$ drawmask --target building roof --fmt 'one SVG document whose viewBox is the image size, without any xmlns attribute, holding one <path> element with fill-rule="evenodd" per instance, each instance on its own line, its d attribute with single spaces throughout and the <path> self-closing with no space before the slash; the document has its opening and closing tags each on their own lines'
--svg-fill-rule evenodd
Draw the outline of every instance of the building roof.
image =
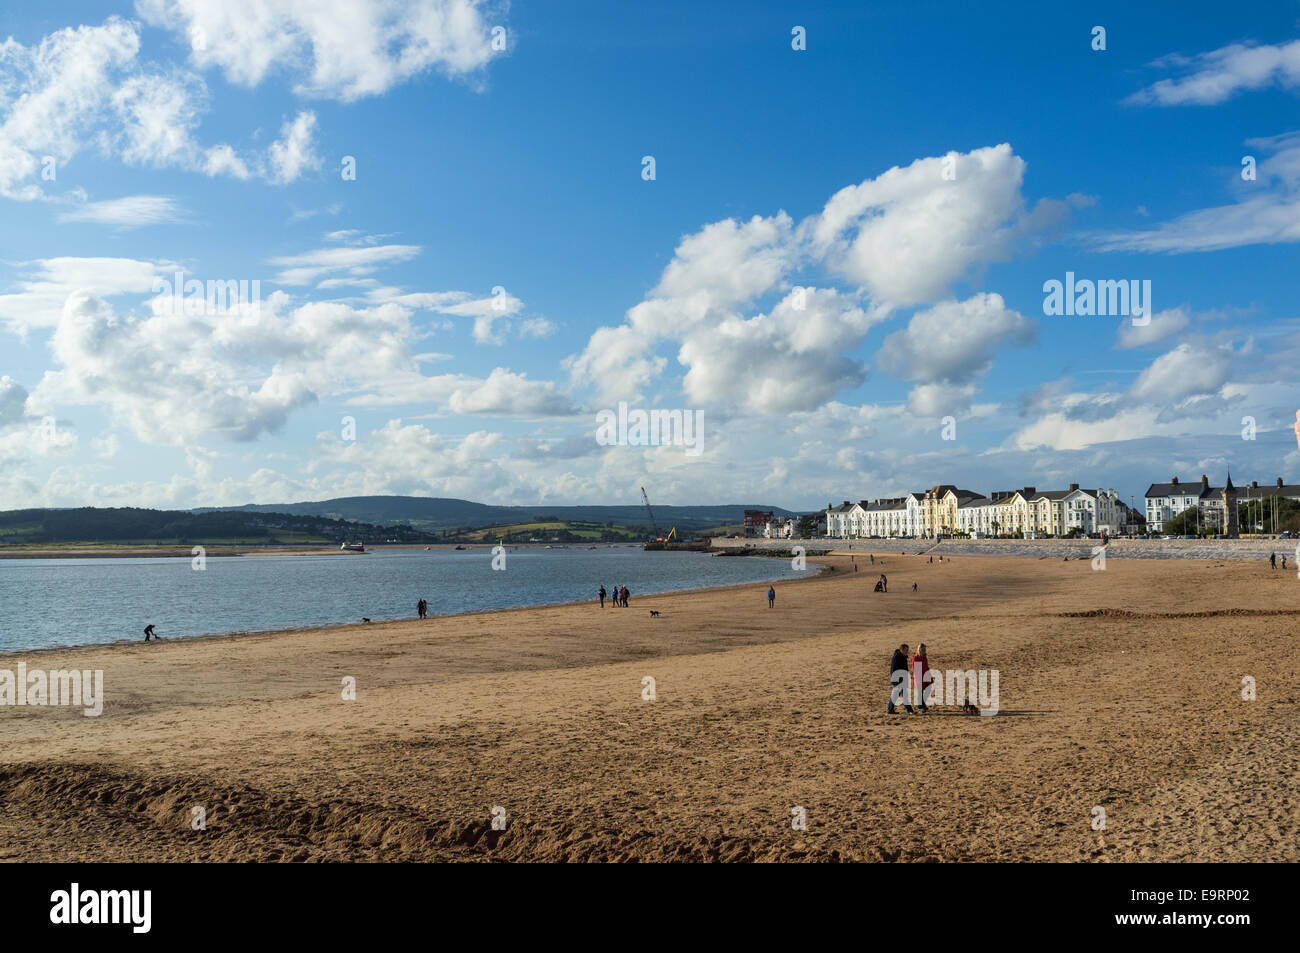
<svg viewBox="0 0 1300 953">
<path fill-rule="evenodd" d="M 1206 486 L 1200 483 L 1181 483 L 1166 483 L 1152 484 L 1145 494 L 1145 498 L 1153 498 L 1175 496 L 1193 496 L 1200 497 L 1209 492 Z"/>
</svg>

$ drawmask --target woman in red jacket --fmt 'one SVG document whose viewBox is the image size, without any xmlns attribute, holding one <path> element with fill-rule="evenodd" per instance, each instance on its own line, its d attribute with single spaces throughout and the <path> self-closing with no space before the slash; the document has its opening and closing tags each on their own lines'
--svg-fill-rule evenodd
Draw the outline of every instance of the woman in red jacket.
<svg viewBox="0 0 1300 953">
<path fill-rule="evenodd" d="M 919 711 L 928 711 L 925 701 L 924 689 L 930 683 L 929 668 L 925 644 L 920 644 L 912 660 L 911 669 L 913 691 Z M 920 675 L 918 684 L 918 665 L 920 670 Z"/>
</svg>

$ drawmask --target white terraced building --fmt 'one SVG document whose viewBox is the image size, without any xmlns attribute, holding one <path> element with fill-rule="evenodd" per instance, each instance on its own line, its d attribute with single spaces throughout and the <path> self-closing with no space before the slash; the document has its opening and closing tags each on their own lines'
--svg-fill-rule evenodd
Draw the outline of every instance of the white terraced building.
<svg viewBox="0 0 1300 953">
<path fill-rule="evenodd" d="M 1067 490 L 1039 491 L 1033 487 L 995 492 L 988 497 L 947 484 L 898 497 L 827 506 L 827 536 L 838 538 L 933 538 L 957 533 L 973 537 L 1004 535 L 1039 537 L 1105 533 L 1111 535 L 1124 532 L 1126 509 L 1113 489 L 1085 489 L 1072 483 Z"/>
<path fill-rule="evenodd" d="M 1253 532 L 1261 530 L 1264 524 L 1258 515 L 1258 506 L 1273 498 L 1300 500 L 1300 484 L 1286 484 L 1280 476 L 1274 484 L 1262 484 L 1255 480 L 1245 486 L 1234 486 L 1229 473 L 1224 487 L 1211 486 L 1207 474 L 1198 482 L 1183 483 L 1175 475 L 1169 483 L 1151 484 L 1145 495 L 1147 529 L 1154 534 L 1164 532 L 1164 523 L 1193 507 L 1199 508 L 1201 524 L 1213 530 L 1226 530 L 1230 522 L 1225 511 L 1229 499 L 1234 499 L 1239 515 L 1241 532 Z"/>
</svg>

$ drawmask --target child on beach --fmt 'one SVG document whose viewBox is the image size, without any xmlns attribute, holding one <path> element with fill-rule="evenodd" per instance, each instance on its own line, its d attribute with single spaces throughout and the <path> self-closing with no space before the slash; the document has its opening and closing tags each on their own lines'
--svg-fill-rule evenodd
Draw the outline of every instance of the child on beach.
<svg viewBox="0 0 1300 953">
<path fill-rule="evenodd" d="M 774 606 L 776 596 L 774 587 L 770 586 L 767 594 L 768 606 L 769 610 L 775 607 Z"/>
</svg>

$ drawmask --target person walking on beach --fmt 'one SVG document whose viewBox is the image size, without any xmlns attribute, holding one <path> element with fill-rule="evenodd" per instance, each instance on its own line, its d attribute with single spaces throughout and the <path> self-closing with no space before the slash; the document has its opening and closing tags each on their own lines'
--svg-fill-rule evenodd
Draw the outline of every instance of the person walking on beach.
<svg viewBox="0 0 1300 953">
<path fill-rule="evenodd" d="M 906 711 L 911 714 L 916 714 L 908 700 L 905 689 L 897 686 L 906 686 L 909 646 L 904 642 L 892 655 L 890 665 L 890 696 L 887 710 L 887 714 L 894 714 L 896 693 L 901 697 Z"/>
<path fill-rule="evenodd" d="M 1271 569 L 1276 570 L 1276 553 L 1270 553 L 1270 563 Z"/>
<path fill-rule="evenodd" d="M 882 591 L 887 593 L 887 575 L 882 572 L 880 579 L 882 586 Z"/>
<path fill-rule="evenodd" d="M 152 638 L 157 641 L 160 637 L 156 633 L 154 624 L 148 624 L 144 630 L 145 640 L 147 643 Z"/>
<path fill-rule="evenodd" d="M 874 558 L 874 554 L 871 554 L 870 557 L 871 561 L 871 565 L 873 565 L 874 567 L 875 562 Z"/>
<path fill-rule="evenodd" d="M 918 590 L 918 586 L 917 582 L 914 581 L 912 585 L 912 591 L 915 592 Z"/>
<path fill-rule="evenodd" d="M 767 595 L 768 606 L 771 610 L 774 606 L 776 596 L 774 587 L 770 585 Z"/>
<path fill-rule="evenodd" d="M 1284 553 L 1281 560 L 1281 566 L 1282 570 L 1287 570 L 1287 558 Z"/>
<path fill-rule="evenodd" d="M 602 584 L 598 591 L 598 595 L 601 609 L 605 608 L 605 601 L 607 593 L 605 588 Z"/>
<path fill-rule="evenodd" d="M 623 607 L 629 607 L 629 599 L 630 593 L 628 587 L 624 586 L 622 588 L 621 598 Z"/>
<path fill-rule="evenodd" d="M 925 643 L 919 645 L 916 655 L 912 659 L 911 671 L 914 696 L 917 701 L 918 710 L 922 712 L 928 711 L 925 701 L 924 691 L 929 679 L 929 668 Z"/>
<path fill-rule="evenodd" d="M 417 602 L 417 611 L 420 619 L 427 619 L 427 601 L 422 598 Z"/>
</svg>

